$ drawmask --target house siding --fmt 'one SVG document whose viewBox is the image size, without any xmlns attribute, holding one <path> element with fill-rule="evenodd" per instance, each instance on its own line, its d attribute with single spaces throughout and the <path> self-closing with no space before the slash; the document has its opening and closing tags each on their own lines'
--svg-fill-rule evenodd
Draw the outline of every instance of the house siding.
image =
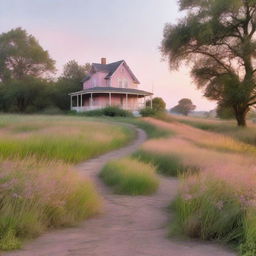
<svg viewBox="0 0 256 256">
<path fill-rule="evenodd" d="M 127 83 L 127 88 L 131 88 L 135 89 L 137 88 L 137 84 L 134 83 L 133 79 L 127 69 L 123 63 L 122 63 L 116 71 L 111 78 L 111 86 L 114 87 L 120 87 L 119 82 L 119 80 L 126 80 L 128 84 Z"/>
</svg>

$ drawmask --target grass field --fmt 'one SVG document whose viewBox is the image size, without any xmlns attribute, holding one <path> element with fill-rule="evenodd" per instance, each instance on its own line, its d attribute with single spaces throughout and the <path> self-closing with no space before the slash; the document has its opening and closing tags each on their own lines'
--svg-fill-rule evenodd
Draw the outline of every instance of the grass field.
<svg viewBox="0 0 256 256">
<path fill-rule="evenodd" d="M 0 156 L 4 158 L 14 157 L 20 159 L 32 156 L 38 159 L 46 159 L 50 160 L 55 159 L 62 160 L 69 163 L 77 163 L 87 159 L 122 146 L 128 142 L 134 135 L 132 130 L 124 126 L 115 125 L 108 123 L 92 120 L 88 118 L 79 117 L 51 116 L 28 116 L 4 115 L 0 117 L 1 121 L 0 138 Z"/>
<path fill-rule="evenodd" d="M 157 189 L 159 184 L 158 179 L 155 172 L 156 170 L 152 165 L 143 163 L 137 160 L 130 158 L 123 158 L 123 159 L 112 161 L 107 164 L 101 171 L 100 176 L 105 183 L 113 188 L 114 192 L 118 194 L 134 195 L 146 195 L 154 193 Z"/>
<path fill-rule="evenodd" d="M 255 148 L 238 140 L 232 135 L 233 131 L 230 130 L 231 135 L 225 135 L 199 129 L 177 122 L 166 122 L 148 118 L 147 121 L 156 126 L 173 131 L 176 135 L 170 138 L 149 140 L 143 145 L 142 150 L 152 154 L 155 152 L 163 156 L 169 155 L 171 160 L 174 154 L 181 162 L 184 166 L 191 165 L 198 168 L 199 172 L 183 172 L 179 177 L 181 184 L 176 200 L 171 204 L 176 216 L 171 226 L 171 235 L 185 235 L 194 238 L 200 238 L 204 240 L 215 240 L 227 243 L 237 249 L 241 255 L 248 256 L 256 255 L 256 171 Z"/>
<path fill-rule="evenodd" d="M 70 226 L 99 212 L 101 208 L 101 199 L 90 181 L 80 176 L 73 168 L 71 164 L 79 162 L 122 146 L 129 142 L 134 136 L 134 132 L 129 128 L 102 120 L 82 117 L 25 115 L 0 115 L 0 249 L 7 250 L 21 247 L 23 239 L 32 238 L 49 228 L 66 226 Z"/>
<path fill-rule="evenodd" d="M 169 116 L 168 121 L 176 121 L 198 128 L 202 130 L 209 131 L 222 134 L 226 136 L 229 136 L 233 138 L 242 142 L 250 144 L 255 146 L 256 144 L 256 125 L 250 121 L 248 121 L 248 127 L 246 128 L 237 127 L 237 123 L 233 120 L 229 121 L 214 119 L 199 118 L 191 117 L 178 116 L 168 115 Z"/>
</svg>

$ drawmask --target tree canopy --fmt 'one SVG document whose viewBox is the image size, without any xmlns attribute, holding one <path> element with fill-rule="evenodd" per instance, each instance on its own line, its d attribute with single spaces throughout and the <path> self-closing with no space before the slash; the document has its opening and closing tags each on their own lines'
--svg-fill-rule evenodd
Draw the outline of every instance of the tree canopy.
<svg viewBox="0 0 256 256">
<path fill-rule="evenodd" d="M 235 114 L 239 126 L 246 126 L 246 116 L 251 106 L 256 105 L 256 83 L 255 79 L 256 67 L 256 0 L 179 0 L 180 10 L 186 13 L 185 17 L 176 24 L 166 24 L 164 31 L 164 37 L 162 43 L 161 50 L 164 56 L 168 56 L 170 66 L 173 70 L 179 68 L 181 64 L 187 63 L 193 66 L 191 73 L 198 87 L 203 90 L 205 96 L 211 100 L 215 100 L 231 107 Z"/>
<path fill-rule="evenodd" d="M 42 77 L 47 75 L 47 73 L 55 71 L 55 61 L 51 59 L 48 52 L 41 47 L 35 37 L 29 34 L 21 28 L 17 28 L 9 31 L 9 32 L 0 34 L 0 80 L 4 82 L 13 79 L 20 80 L 24 79 L 28 76 L 35 77 Z"/>
<path fill-rule="evenodd" d="M 165 111 L 166 107 L 166 104 L 163 99 L 159 97 L 156 97 L 152 99 L 152 109 L 156 112 L 161 112 Z M 151 107 L 151 100 L 148 100 L 146 103 L 147 108 L 148 107 Z"/>
<path fill-rule="evenodd" d="M 184 99 L 179 100 L 178 105 L 177 105 L 171 109 L 171 113 L 172 112 L 180 114 L 187 116 L 190 112 L 196 109 L 196 106 L 192 103 L 191 99 L 186 98 L 182 98 Z"/>
</svg>

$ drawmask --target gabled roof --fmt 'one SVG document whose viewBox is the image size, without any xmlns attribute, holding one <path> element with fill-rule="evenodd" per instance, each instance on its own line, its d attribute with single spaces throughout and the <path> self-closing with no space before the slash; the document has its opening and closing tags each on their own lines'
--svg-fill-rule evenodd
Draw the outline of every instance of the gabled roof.
<svg viewBox="0 0 256 256">
<path fill-rule="evenodd" d="M 123 63 L 132 77 L 134 81 L 134 82 L 139 84 L 139 82 L 138 80 L 130 69 L 129 67 L 124 60 L 120 60 L 122 61 L 119 61 L 107 64 L 92 63 L 92 72 L 103 72 L 107 73 L 105 79 L 110 79 L 115 72 L 119 67 Z M 92 76 L 88 75 L 87 76 L 86 75 L 82 81 L 82 83 L 90 79 L 91 77 Z"/>
</svg>

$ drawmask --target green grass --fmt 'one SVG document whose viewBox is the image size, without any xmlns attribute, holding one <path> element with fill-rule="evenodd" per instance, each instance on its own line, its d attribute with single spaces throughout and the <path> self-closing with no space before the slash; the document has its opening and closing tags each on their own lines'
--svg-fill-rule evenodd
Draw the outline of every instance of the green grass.
<svg viewBox="0 0 256 256">
<path fill-rule="evenodd" d="M 168 176 L 174 176 L 174 177 L 178 176 L 178 175 L 189 171 L 189 172 L 193 173 L 198 171 L 200 170 L 196 167 L 191 166 L 187 166 L 183 164 L 181 159 L 178 155 L 172 154 L 163 154 L 155 152 L 151 152 L 144 150 L 141 149 L 133 154 L 133 158 L 134 157 L 143 162 L 153 164 L 157 169 L 158 173 Z"/>
<path fill-rule="evenodd" d="M 157 189 L 159 184 L 157 176 L 156 176 L 154 167 L 151 165 L 143 163 L 131 158 L 126 158 L 118 160 L 109 162 L 101 171 L 100 176 L 105 183 L 111 187 L 112 187 L 114 192 L 118 194 L 133 195 L 133 196 L 138 195 L 148 195 L 154 193 Z"/>
<path fill-rule="evenodd" d="M 50 116 L 48 121 L 42 116 L 34 116 L 34 120 L 31 120 L 31 116 L 23 116 L 23 118 L 17 117 L 10 121 L 5 117 L 6 120 L 4 128 L 0 129 L 0 156 L 6 158 L 16 158 L 23 159 L 29 156 L 33 156 L 39 159 L 43 159 L 54 160 L 52 159 L 62 160 L 69 163 L 77 163 L 123 146 L 133 139 L 135 135 L 133 130 L 125 126 L 107 123 L 101 120 L 88 119 L 83 117 L 77 118 L 57 117 L 56 120 Z"/>
<path fill-rule="evenodd" d="M 99 211 L 101 204 L 101 200 L 90 181 L 81 177 L 75 172 L 69 166 L 57 161 L 52 162 L 40 161 L 30 158 L 20 161 L 6 161 L 2 160 L 0 166 L 0 173 L 1 177 L 0 184 L 1 189 L 0 206 L 0 249 L 5 250 L 20 248 L 24 239 L 32 238 L 37 236 L 49 228 L 57 227 L 70 226 L 95 214 Z"/>
</svg>

